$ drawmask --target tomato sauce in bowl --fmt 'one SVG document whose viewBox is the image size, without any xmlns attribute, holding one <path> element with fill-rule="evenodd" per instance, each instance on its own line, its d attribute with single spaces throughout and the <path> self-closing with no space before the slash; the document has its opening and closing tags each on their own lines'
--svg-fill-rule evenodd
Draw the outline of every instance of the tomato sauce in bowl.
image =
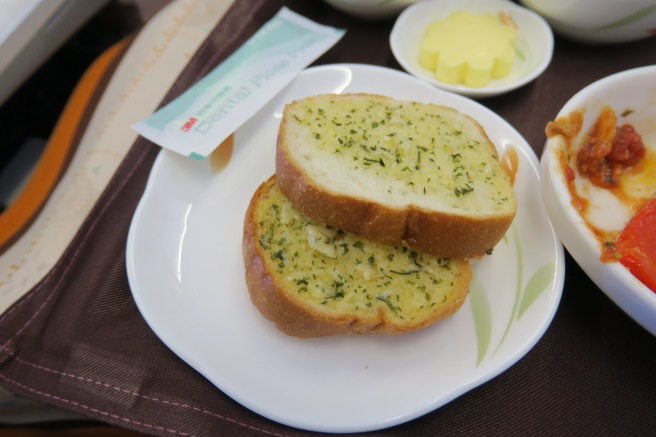
<svg viewBox="0 0 656 437">
<path fill-rule="evenodd" d="M 601 262 L 619 262 L 643 283 L 656 293 L 656 154 L 644 144 L 642 137 L 630 123 L 619 124 L 615 111 L 609 106 L 605 106 L 588 132 L 581 132 L 585 114 L 581 111 L 576 111 L 547 124 L 545 131 L 548 138 L 559 136 L 564 140 L 564 148 L 558 156 L 558 162 L 565 177 L 573 208 L 577 210 L 586 225 L 594 234 L 599 244 Z M 592 205 L 605 207 L 603 191 L 615 198 L 623 211 L 624 222 L 622 226 L 608 226 L 606 222 L 595 217 Z"/>
<path fill-rule="evenodd" d="M 577 264 L 608 297 L 639 324 L 656 336 L 656 295 L 651 281 L 656 270 L 641 255 L 653 258 L 652 251 L 654 238 L 649 236 L 654 230 L 652 207 L 648 207 L 656 195 L 656 65 L 623 71 L 603 78 L 586 86 L 568 100 L 546 128 L 547 138 L 540 164 L 541 195 L 552 224 L 564 246 Z M 584 175 L 577 162 L 582 155 L 585 166 L 593 169 L 595 184 L 588 175 Z M 629 125 L 640 138 L 645 149 L 643 154 L 631 130 L 622 126 Z M 589 140 L 592 132 L 595 139 L 586 152 L 579 152 Z M 599 140 L 607 141 L 595 147 Z"/>
</svg>

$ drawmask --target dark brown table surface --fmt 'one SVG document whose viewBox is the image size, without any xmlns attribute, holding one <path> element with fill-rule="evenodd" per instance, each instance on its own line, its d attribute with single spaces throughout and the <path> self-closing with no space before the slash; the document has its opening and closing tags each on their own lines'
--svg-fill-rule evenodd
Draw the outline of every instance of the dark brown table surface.
<svg viewBox="0 0 656 437">
<path fill-rule="evenodd" d="M 54 271 L 0 319 L 0 366 L 0 385 L 21 395 L 65 408 L 111 425 L 154 435 L 255 435 L 298 436 L 315 434 L 287 427 L 256 415 L 224 395 L 164 346 L 145 323 L 133 301 L 126 279 L 124 244 L 132 214 L 141 195 L 158 147 L 139 139 L 76 238 Z M 499 376 L 423 417 L 397 427 L 369 433 L 388 436 L 443 435 L 656 435 L 656 339 L 615 306 L 567 254 L 565 283 L 561 303 L 552 323 L 541 340 L 523 359 Z M 519 90 L 479 101 L 512 124 L 540 156 L 545 141 L 544 126 L 575 93 L 592 82 L 618 71 L 656 63 L 656 38 L 617 45 L 594 46 L 577 44 L 556 36 L 553 62 L 541 77 Z M 239 0 L 218 26 L 205 49 L 224 59 L 284 5 L 320 23 L 348 29 L 344 39 L 314 63 L 364 63 L 400 69 L 389 48 L 388 39 L 393 22 L 365 22 L 344 14 L 319 1 Z M 202 64 L 200 52 L 166 98 L 171 99 L 213 66 Z M 236 28 L 244 29 L 235 41 L 224 43 Z M 101 305 L 111 302 L 113 311 L 101 311 Z M 111 378 L 112 384 L 103 384 L 103 378 Z"/>
</svg>

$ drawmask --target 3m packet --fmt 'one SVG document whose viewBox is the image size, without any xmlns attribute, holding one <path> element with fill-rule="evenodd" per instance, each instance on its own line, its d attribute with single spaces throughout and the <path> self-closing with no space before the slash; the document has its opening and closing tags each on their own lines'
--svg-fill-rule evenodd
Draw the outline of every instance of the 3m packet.
<svg viewBox="0 0 656 437">
<path fill-rule="evenodd" d="M 282 89 L 295 78 L 297 74 L 335 44 L 344 34 L 346 30 L 320 25 L 284 7 L 243 45 L 222 63 L 178 97 L 149 117 L 132 125 L 133 129 L 156 144 L 184 155 L 197 159 L 205 158 L 239 127 L 251 117 Z"/>
</svg>

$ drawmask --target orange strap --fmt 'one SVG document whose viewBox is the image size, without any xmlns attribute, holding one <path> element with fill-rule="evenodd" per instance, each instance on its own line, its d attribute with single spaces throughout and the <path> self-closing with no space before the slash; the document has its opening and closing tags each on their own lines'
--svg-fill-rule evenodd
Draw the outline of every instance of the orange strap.
<svg viewBox="0 0 656 437">
<path fill-rule="evenodd" d="M 124 39 L 108 49 L 95 60 L 84 74 L 74 89 L 61 114 L 45 148 L 28 182 L 16 200 L 0 214 L 0 249 L 16 240 L 35 218 L 42 208 L 64 172 L 70 160 L 76 146 L 75 137 L 85 114 L 104 75 L 129 41 Z"/>
</svg>

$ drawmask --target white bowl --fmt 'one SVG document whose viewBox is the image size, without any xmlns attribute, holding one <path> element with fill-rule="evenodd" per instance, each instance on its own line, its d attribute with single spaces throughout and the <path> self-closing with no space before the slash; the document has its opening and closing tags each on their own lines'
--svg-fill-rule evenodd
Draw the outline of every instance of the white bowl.
<svg viewBox="0 0 656 437">
<path fill-rule="evenodd" d="M 523 86 L 538 77 L 548 66 L 552 58 L 554 41 L 552 32 L 546 21 L 535 12 L 507 0 L 430 0 L 417 3 L 405 9 L 397 19 L 390 36 L 391 49 L 399 64 L 409 73 L 442 89 L 475 98 L 487 97 L 505 93 Z M 463 84 L 453 85 L 438 81 L 432 72 L 419 64 L 420 43 L 426 28 L 431 22 L 448 17 L 450 13 L 461 9 L 472 13 L 508 13 L 517 26 L 516 56 L 512 71 L 509 76 L 497 79 L 491 79 L 487 85 L 479 88 L 469 87 Z"/>
<path fill-rule="evenodd" d="M 546 209 L 560 239 L 577 263 L 604 293 L 631 317 L 650 332 L 656 336 L 656 294 L 637 279 L 619 262 L 604 263 L 600 260 L 601 252 L 600 244 L 572 204 L 572 199 L 557 155 L 566 147 L 562 136 L 555 136 L 547 140 L 541 160 L 541 187 Z M 574 145 L 589 131 L 604 106 L 609 105 L 617 114 L 619 123 L 631 123 L 642 137 L 646 147 L 656 148 L 656 65 L 626 71 L 606 77 L 586 87 L 569 100 L 555 118 L 568 115 L 577 110 L 583 110 L 584 122 L 579 136 L 573 141 Z M 609 221 L 621 216 L 620 211 L 612 210 L 603 202 Z M 609 224 L 608 229 L 622 230 L 623 223 Z M 633 111 L 628 116 L 621 115 L 627 108 Z"/>
<path fill-rule="evenodd" d="M 624 0 L 620 1 L 602 0 L 521 0 L 521 3 L 544 16 L 551 25 L 556 33 L 565 37 L 579 42 L 596 44 L 628 42 L 653 36 L 656 28 L 656 6 L 652 0 Z"/>
<path fill-rule="evenodd" d="M 337 9 L 359 18 L 375 21 L 388 19 L 397 16 L 404 8 L 419 0 L 323 0 L 327 3 Z"/>
</svg>

